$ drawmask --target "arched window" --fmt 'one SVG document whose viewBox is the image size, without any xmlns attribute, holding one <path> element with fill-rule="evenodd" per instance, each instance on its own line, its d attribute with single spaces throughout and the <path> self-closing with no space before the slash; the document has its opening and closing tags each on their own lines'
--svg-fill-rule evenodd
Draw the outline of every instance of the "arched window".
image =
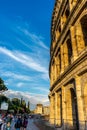
<svg viewBox="0 0 87 130">
<path fill-rule="evenodd" d="M 72 47 L 71 40 L 69 38 L 67 41 L 68 54 L 68 60 L 71 65 L 72 52 Z"/>
<path fill-rule="evenodd" d="M 68 8 L 65 13 L 66 18 L 68 18 L 68 17 L 70 13 Z"/>
<path fill-rule="evenodd" d="M 82 29 L 84 41 L 85 42 L 85 46 L 87 46 L 87 16 L 86 14 L 83 18 L 82 16 L 81 22 L 80 20 Z"/>
<path fill-rule="evenodd" d="M 77 106 L 77 102 L 75 90 L 73 88 L 69 89 L 71 90 L 71 94 L 72 108 L 72 113 L 73 121 L 73 125 L 75 129 L 76 130 L 78 130 L 79 129 L 78 118 Z"/>
<path fill-rule="evenodd" d="M 60 62 L 59 67 L 61 71 L 61 56 L 59 52 L 59 64 Z"/>
</svg>

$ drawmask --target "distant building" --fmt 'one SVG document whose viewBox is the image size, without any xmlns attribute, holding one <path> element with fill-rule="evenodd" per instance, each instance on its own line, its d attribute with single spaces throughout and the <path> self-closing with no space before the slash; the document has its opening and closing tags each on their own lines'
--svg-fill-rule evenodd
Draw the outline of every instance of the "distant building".
<svg viewBox="0 0 87 130">
<path fill-rule="evenodd" d="M 43 115 L 49 115 L 50 113 L 50 111 L 49 106 L 43 106 Z"/>
<path fill-rule="evenodd" d="M 43 115 L 46 120 L 49 120 L 50 108 L 49 106 L 43 106 Z"/>
<path fill-rule="evenodd" d="M 41 104 L 37 104 L 36 106 L 35 113 L 38 114 L 42 114 L 43 112 L 43 105 Z"/>
<path fill-rule="evenodd" d="M 35 109 L 34 112 L 35 114 L 48 115 L 49 115 L 50 111 L 50 110 L 49 106 L 44 106 L 41 104 L 37 104 Z"/>
<path fill-rule="evenodd" d="M 87 128 L 87 124 L 84 122 L 87 122 L 87 0 L 56 0 L 54 9 L 53 11 L 51 29 L 51 37 L 50 58 L 49 72 L 50 80 L 50 91 L 49 95 L 50 103 L 50 122 L 51 124 L 55 124 L 64 129 L 65 130 L 84 130 Z"/>
</svg>

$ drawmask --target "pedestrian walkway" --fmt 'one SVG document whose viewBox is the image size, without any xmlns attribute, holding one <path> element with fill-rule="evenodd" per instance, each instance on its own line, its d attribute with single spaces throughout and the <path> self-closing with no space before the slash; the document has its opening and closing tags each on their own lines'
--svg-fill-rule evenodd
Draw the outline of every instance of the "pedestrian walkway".
<svg viewBox="0 0 87 130">
<path fill-rule="evenodd" d="M 33 123 L 33 119 L 29 119 L 28 121 L 28 125 L 26 130 L 39 130 L 39 128 Z"/>
</svg>

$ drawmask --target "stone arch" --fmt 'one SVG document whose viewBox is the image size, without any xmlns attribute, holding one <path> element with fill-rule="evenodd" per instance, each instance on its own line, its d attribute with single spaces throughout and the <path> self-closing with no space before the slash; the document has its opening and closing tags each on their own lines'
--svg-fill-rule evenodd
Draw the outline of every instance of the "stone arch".
<svg viewBox="0 0 87 130">
<path fill-rule="evenodd" d="M 87 14 L 83 16 L 80 21 L 81 23 L 82 30 L 83 34 L 84 42 L 85 42 L 85 46 L 87 46 Z"/>
<path fill-rule="evenodd" d="M 78 112 L 77 101 L 76 88 L 75 79 L 73 79 L 67 83 L 66 86 L 66 95 L 67 93 L 66 98 L 66 113 L 67 125 L 67 129 L 71 128 L 72 129 L 78 130 L 79 129 L 78 118 Z"/>
<path fill-rule="evenodd" d="M 76 130 L 78 130 L 79 125 L 78 124 L 78 118 L 77 105 L 77 99 L 75 89 L 71 88 L 70 89 L 71 94 L 72 108 L 72 113 L 73 125 Z"/>
</svg>

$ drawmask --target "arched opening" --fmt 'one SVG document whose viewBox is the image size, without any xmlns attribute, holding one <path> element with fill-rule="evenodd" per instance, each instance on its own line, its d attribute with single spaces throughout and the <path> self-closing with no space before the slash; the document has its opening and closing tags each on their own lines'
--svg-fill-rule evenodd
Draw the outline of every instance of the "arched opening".
<svg viewBox="0 0 87 130">
<path fill-rule="evenodd" d="M 73 88 L 70 89 L 71 93 L 71 97 L 72 109 L 72 114 L 73 126 L 75 130 L 79 130 L 78 120 L 78 116 L 77 105 L 77 101 L 76 94 Z"/>
<path fill-rule="evenodd" d="M 85 46 L 87 46 L 87 16 L 86 14 L 83 18 L 82 16 L 81 22 L 80 20 L 82 29 L 84 41 L 85 42 Z"/>
<path fill-rule="evenodd" d="M 59 68 L 61 72 L 61 56 L 59 52 Z"/>
<path fill-rule="evenodd" d="M 67 42 L 68 54 L 68 60 L 69 64 L 71 64 L 72 52 L 72 48 L 71 39 L 68 39 Z"/>
<path fill-rule="evenodd" d="M 59 33 L 61 33 L 61 26 L 59 26 Z"/>
<path fill-rule="evenodd" d="M 68 8 L 65 13 L 66 18 L 68 18 L 68 17 L 70 13 Z"/>
</svg>

